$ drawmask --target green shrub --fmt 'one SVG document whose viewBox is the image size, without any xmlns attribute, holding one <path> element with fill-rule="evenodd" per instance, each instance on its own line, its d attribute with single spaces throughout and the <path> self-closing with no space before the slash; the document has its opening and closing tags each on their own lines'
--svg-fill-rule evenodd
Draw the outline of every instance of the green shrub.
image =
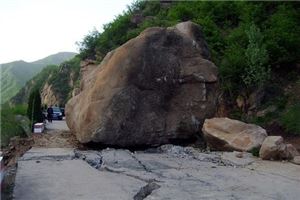
<svg viewBox="0 0 300 200">
<path fill-rule="evenodd" d="M 296 134 L 300 134 L 300 103 L 296 104 L 287 108 L 286 112 L 282 115 L 281 120 L 282 125 L 284 126 L 286 130 L 292 133 Z"/>
<path fill-rule="evenodd" d="M 268 60 L 268 54 L 266 48 L 266 47 L 263 43 L 263 36 L 259 29 L 253 23 L 250 27 L 250 29 L 246 32 L 248 37 L 249 43 L 247 48 L 245 52 L 246 64 L 245 72 L 242 76 L 243 81 L 248 88 L 258 87 L 262 87 L 268 80 L 270 77 L 270 70 L 268 64 L 267 66 Z"/>
<path fill-rule="evenodd" d="M 12 109 L 12 113 L 15 115 L 21 115 L 26 116 L 27 110 L 27 105 L 23 105 L 24 104 L 20 105 L 15 105 L 15 106 L 10 109 Z"/>
<path fill-rule="evenodd" d="M 259 154 L 260 148 L 256 148 L 258 147 L 254 148 L 251 150 L 251 154 L 256 157 L 259 157 Z"/>
<path fill-rule="evenodd" d="M 17 120 L 16 121 L 16 117 L 14 113 L 16 113 L 16 110 L 20 110 L 18 109 L 11 108 L 7 105 L 2 105 L 0 110 L 1 114 L 0 130 L 1 134 L 1 147 L 7 146 L 11 137 L 18 136 L 25 137 L 26 135 L 24 131 Z"/>
<path fill-rule="evenodd" d="M 299 61 L 300 55 L 300 47 L 299 49 L 300 41 L 300 36 L 299 38 L 300 30 L 299 21 L 300 19 L 299 2 L 290 2 L 289 4 L 285 3 L 280 3 L 283 5 L 279 5 L 273 14 L 269 16 L 268 20 L 266 20 L 265 24 L 266 28 L 264 34 L 266 38 L 266 42 L 267 48 L 270 53 L 270 64 L 274 66 L 278 66 L 295 62 L 295 61 Z"/>
</svg>

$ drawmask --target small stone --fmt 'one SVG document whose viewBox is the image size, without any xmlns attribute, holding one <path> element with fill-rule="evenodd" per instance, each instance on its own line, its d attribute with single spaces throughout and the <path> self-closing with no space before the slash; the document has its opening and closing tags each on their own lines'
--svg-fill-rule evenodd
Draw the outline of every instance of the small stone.
<svg viewBox="0 0 300 200">
<path fill-rule="evenodd" d="M 238 152 L 238 154 L 237 152 L 235 156 L 238 158 L 243 158 L 243 152 Z"/>
</svg>

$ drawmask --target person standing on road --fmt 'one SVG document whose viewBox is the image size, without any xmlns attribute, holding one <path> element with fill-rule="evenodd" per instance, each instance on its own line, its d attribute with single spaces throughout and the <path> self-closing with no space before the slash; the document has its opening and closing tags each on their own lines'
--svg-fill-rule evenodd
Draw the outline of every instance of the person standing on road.
<svg viewBox="0 0 300 200">
<path fill-rule="evenodd" d="M 52 104 L 47 110 L 47 114 L 48 122 L 52 123 L 53 111 Z"/>
</svg>

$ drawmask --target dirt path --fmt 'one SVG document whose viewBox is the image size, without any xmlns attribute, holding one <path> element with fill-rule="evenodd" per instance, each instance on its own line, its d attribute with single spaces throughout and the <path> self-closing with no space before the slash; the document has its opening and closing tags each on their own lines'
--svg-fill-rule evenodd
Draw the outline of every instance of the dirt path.
<svg viewBox="0 0 300 200">
<path fill-rule="evenodd" d="M 33 147 L 54 148 L 75 148 L 79 146 L 80 145 L 73 134 L 71 134 L 69 129 L 66 124 L 65 120 L 60 120 L 62 121 L 54 121 L 51 123 L 47 123 L 46 125 L 46 129 L 45 133 L 41 134 L 33 134 L 33 138 L 34 142 Z"/>
</svg>

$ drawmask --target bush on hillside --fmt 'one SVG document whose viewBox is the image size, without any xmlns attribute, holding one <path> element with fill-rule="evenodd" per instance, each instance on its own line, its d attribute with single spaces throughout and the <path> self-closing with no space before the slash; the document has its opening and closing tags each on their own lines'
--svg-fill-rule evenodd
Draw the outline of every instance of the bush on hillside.
<svg viewBox="0 0 300 200">
<path fill-rule="evenodd" d="M 282 125 L 286 128 L 286 130 L 290 132 L 290 133 L 299 134 L 300 134 L 300 103 L 296 104 L 287 108 L 286 112 L 282 115 L 281 120 Z"/>
<path fill-rule="evenodd" d="M 270 70 L 268 64 L 267 66 L 268 60 L 268 54 L 266 48 L 266 47 L 263 43 L 263 36 L 259 29 L 253 24 L 252 24 L 249 29 L 246 33 L 248 37 L 249 43 L 247 48 L 245 52 L 245 56 L 246 66 L 245 70 L 242 76 L 243 81 L 245 84 L 247 88 L 261 88 L 267 82 L 270 77 Z"/>
</svg>

